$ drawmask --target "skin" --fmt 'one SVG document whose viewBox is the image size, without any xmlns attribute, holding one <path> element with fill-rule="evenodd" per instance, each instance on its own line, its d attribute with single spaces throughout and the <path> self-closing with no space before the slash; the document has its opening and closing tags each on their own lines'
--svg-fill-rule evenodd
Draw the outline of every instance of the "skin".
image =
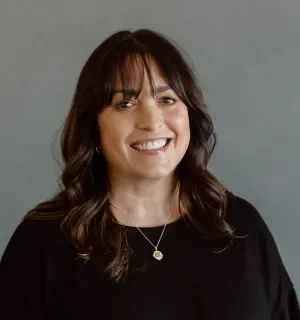
<svg viewBox="0 0 300 320">
<path fill-rule="evenodd" d="M 168 84 L 154 60 L 150 58 L 150 67 L 157 94 L 153 97 L 151 96 L 149 80 L 145 73 L 141 94 L 136 98 L 131 98 L 124 100 L 121 92 L 115 93 L 111 104 L 103 108 L 99 113 L 97 118 L 100 136 L 99 140 L 101 150 L 108 164 L 111 187 L 112 211 L 119 223 L 130 226 L 148 227 L 161 225 L 179 219 L 178 194 L 174 192 L 176 181 L 174 171 L 186 152 L 190 139 L 190 132 L 187 106 L 182 102 L 172 89 L 167 89 Z M 144 141 L 155 139 L 160 137 L 172 138 L 166 151 L 153 155 L 147 155 L 132 148 L 132 144 L 138 141 Z M 122 90 L 119 78 L 117 76 L 116 91 Z M 134 68 L 135 78 L 139 79 L 139 68 Z M 134 78 L 130 87 L 137 88 Z"/>
</svg>

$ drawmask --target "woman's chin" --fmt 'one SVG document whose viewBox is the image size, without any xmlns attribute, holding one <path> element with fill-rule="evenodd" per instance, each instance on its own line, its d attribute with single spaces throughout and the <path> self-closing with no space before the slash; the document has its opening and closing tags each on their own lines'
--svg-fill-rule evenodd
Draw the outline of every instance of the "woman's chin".
<svg viewBox="0 0 300 320">
<path fill-rule="evenodd" d="M 170 169 L 172 168 L 149 168 L 151 169 L 143 170 L 136 170 L 136 174 L 135 175 L 143 179 L 156 180 L 166 178 L 174 174 L 174 168 Z"/>
</svg>

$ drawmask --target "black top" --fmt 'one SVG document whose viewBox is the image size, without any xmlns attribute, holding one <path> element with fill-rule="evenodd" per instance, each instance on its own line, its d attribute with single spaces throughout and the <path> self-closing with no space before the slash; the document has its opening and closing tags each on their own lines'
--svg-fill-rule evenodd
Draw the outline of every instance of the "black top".
<svg viewBox="0 0 300 320">
<path fill-rule="evenodd" d="M 172 320 L 216 319 L 229 320 L 300 320 L 299 306 L 292 283 L 285 269 L 270 231 L 255 208 L 247 201 L 230 193 L 227 221 L 237 229 L 237 235 L 249 234 L 246 238 L 236 239 L 230 250 L 218 254 L 212 253 L 218 242 L 203 238 L 193 229 L 186 225 L 183 219 L 173 222 L 167 226 L 159 248 L 165 256 L 160 262 L 152 257 L 153 248 L 135 227 L 128 227 L 128 241 L 139 259 L 147 261 L 147 269 L 142 273 L 132 274 L 126 283 L 112 284 L 102 275 L 99 268 L 91 261 L 86 264 L 80 259 L 76 259 L 76 251 L 61 233 L 58 221 L 48 221 L 26 220 L 20 223 L 9 242 L 1 261 L 0 270 L 0 319 L 32 320 L 53 319 L 107 320 L 112 319 L 149 320 L 157 319 Z M 152 242 L 157 243 L 162 227 L 141 228 Z"/>
</svg>

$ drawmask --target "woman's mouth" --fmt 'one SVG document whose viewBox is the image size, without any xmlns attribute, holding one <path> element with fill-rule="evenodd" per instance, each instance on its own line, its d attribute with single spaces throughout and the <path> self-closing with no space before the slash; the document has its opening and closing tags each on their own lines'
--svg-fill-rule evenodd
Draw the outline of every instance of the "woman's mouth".
<svg viewBox="0 0 300 320">
<path fill-rule="evenodd" d="M 135 144 L 131 145 L 132 148 L 140 152 L 153 152 L 155 153 L 159 151 L 165 151 L 169 144 L 172 139 L 170 138 L 166 138 L 164 139 L 159 139 L 151 141 L 146 142 L 148 143 Z"/>
</svg>

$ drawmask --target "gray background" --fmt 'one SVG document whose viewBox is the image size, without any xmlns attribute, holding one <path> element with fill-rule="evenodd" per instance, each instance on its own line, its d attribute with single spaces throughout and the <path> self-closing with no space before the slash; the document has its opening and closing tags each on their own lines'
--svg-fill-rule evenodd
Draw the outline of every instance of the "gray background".
<svg viewBox="0 0 300 320">
<path fill-rule="evenodd" d="M 0 197 L 1 202 L 0 225 L 0 253 L 2 253 L 13 231 L 24 214 L 37 203 L 51 196 L 56 189 L 59 170 L 53 158 L 57 154 L 51 146 L 57 137 L 57 132 L 68 110 L 78 75 L 85 61 L 94 48 L 108 35 L 120 29 L 152 28 L 171 37 L 179 43 L 194 61 L 219 137 L 219 143 L 211 162 L 211 168 L 234 192 L 250 201 L 258 208 L 274 235 L 283 259 L 298 292 L 300 292 L 300 251 L 299 230 L 300 220 L 299 207 L 300 113 L 299 109 L 300 85 L 300 0 L 187 0 L 183 1 L 131 0 L 118 1 L 40 0 L 1 0 L 0 9 L 0 160 Z"/>
</svg>

